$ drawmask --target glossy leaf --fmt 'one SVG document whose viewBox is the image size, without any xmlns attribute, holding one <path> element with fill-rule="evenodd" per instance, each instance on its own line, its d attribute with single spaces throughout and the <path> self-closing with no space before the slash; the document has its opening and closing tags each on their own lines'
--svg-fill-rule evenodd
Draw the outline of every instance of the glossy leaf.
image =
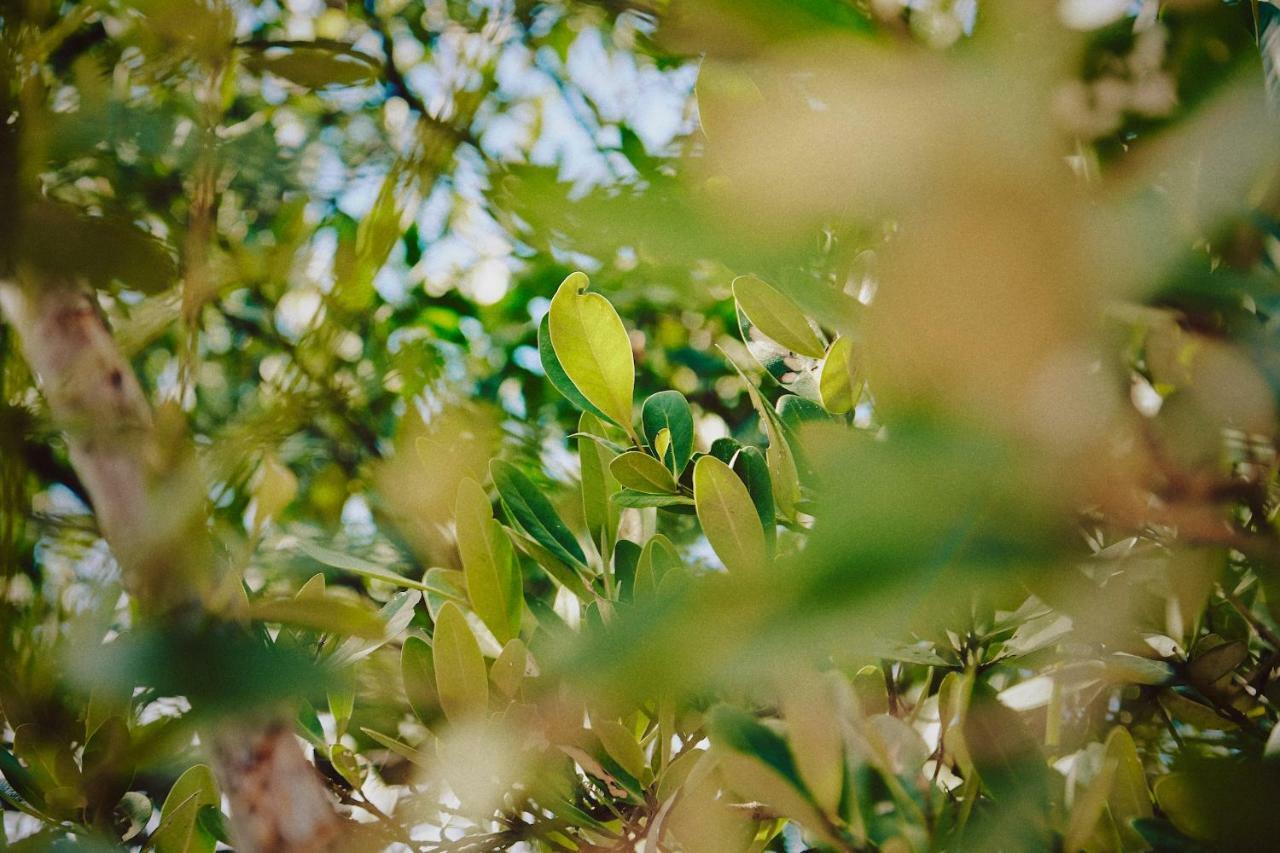
<svg viewBox="0 0 1280 853">
<path fill-rule="evenodd" d="M 637 508 L 663 508 L 694 507 L 694 500 L 682 494 L 653 494 L 624 488 L 613 496 L 613 501 L 618 507 Z"/>
<path fill-rule="evenodd" d="M 728 571 L 733 573 L 757 571 L 764 566 L 767 552 L 765 536 L 753 502 L 747 488 L 730 467 L 710 455 L 699 458 L 694 470 L 694 497 L 698 519 L 708 540 Z"/>
<path fill-rule="evenodd" d="M 643 432 L 650 446 L 675 477 L 679 477 L 692 458 L 694 441 L 694 425 L 692 413 L 688 401 L 678 391 L 668 390 L 651 395 L 644 402 L 641 415 Z M 659 436 L 664 430 L 668 432 L 668 446 L 662 450 L 658 449 Z"/>
<path fill-rule="evenodd" d="M 642 451 L 629 451 L 614 458 L 610 463 L 609 472 L 622 487 L 648 494 L 670 494 L 678 492 L 678 486 L 671 473 L 659 460 Z"/>
<path fill-rule="evenodd" d="M 538 338 L 538 350 L 543 371 L 551 385 L 581 411 L 619 426 L 616 421 L 586 398 L 573 383 L 560 361 L 551 342 L 549 315 L 544 315 L 539 325 Z"/>
<path fill-rule="evenodd" d="M 776 519 L 771 479 L 765 454 L 758 448 L 750 446 L 743 448 L 736 456 L 732 464 L 733 469 L 746 486 L 760 521 L 765 538 L 768 553 L 772 555 L 776 542 Z"/>
<path fill-rule="evenodd" d="M 819 382 L 819 392 L 823 406 L 832 414 L 845 414 L 853 410 L 861 393 L 861 383 L 854 380 L 854 356 L 852 340 L 842 335 L 832 342 L 828 349 L 820 371 Z"/>
<path fill-rule="evenodd" d="M 630 428 L 634 388 L 634 368 L 630 340 L 619 316 L 607 299 L 598 294 L 585 292 L 589 281 L 583 273 L 572 273 L 560 286 L 552 300 L 548 316 L 551 342 L 557 357 L 567 376 L 584 397 L 616 424 Z"/>
<path fill-rule="evenodd" d="M 799 354 L 813 358 L 821 358 L 824 354 L 824 346 L 799 307 L 786 296 L 754 275 L 743 275 L 733 280 L 732 287 L 737 304 L 759 330 L 778 343 Z"/>
<path fill-rule="evenodd" d="M 517 467 L 496 459 L 491 463 L 490 470 L 503 505 L 511 521 L 557 558 L 571 566 L 586 568 L 586 558 L 579 543 L 542 492 Z"/>
</svg>

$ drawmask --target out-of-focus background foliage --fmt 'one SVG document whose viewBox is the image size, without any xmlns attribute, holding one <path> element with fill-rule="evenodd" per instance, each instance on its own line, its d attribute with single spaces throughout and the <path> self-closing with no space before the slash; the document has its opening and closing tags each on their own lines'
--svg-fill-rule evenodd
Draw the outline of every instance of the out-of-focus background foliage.
<svg viewBox="0 0 1280 853">
<path fill-rule="evenodd" d="M 198 613 L 159 615 L 128 590 L 62 439 L 72 425 L 51 416 L 10 320 L 0 335 L 0 848 L 210 850 L 238 838 L 208 766 L 208 731 L 251 712 L 286 713 L 351 827 L 347 850 L 1242 850 L 1280 846 L 1280 533 L 1276 520 L 1280 183 L 1274 100 L 1280 25 L 1271 3 L 1221 0 L 364 0 L 2 0 L 0 21 L 0 276 L 28 289 L 71 278 L 89 285 L 178 459 L 192 445 L 198 465 L 184 471 L 216 544 L 194 587 Z"/>
</svg>

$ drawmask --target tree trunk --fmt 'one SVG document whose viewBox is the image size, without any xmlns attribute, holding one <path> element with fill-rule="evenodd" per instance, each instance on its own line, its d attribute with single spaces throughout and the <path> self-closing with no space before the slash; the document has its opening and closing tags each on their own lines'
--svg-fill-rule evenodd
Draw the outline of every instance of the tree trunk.
<svg viewBox="0 0 1280 853">
<path fill-rule="evenodd" d="M 63 428 L 73 465 L 91 499 L 98 524 L 120 566 L 125 585 L 150 617 L 164 622 L 201 606 L 201 590 L 213 581 L 213 548 L 208 532 L 204 485 L 182 441 L 166 441 L 163 423 L 159 428 L 136 378 L 121 355 L 90 290 L 68 281 L 0 281 L 0 308 L 21 339 L 23 354 L 39 382 L 54 420 Z M 340 835 L 342 824 L 316 770 L 307 761 L 287 719 L 227 722 L 212 739 L 211 755 L 221 786 L 230 801 L 235 848 L 243 853 L 324 850 Z"/>
</svg>

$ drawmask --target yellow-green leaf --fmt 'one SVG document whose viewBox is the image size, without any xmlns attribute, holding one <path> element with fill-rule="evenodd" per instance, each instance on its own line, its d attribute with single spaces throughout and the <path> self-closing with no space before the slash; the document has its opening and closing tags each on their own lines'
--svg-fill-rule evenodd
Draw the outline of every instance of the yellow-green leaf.
<svg viewBox="0 0 1280 853">
<path fill-rule="evenodd" d="M 604 557 L 612 554 L 621 514 L 610 498 L 618 489 L 618 484 L 608 470 L 608 463 L 614 457 L 611 451 L 589 436 L 603 436 L 604 432 L 602 424 L 596 416 L 584 411 L 579 420 L 579 435 L 577 442 L 580 465 L 584 519 L 593 541 Z"/>
<path fill-rule="evenodd" d="M 440 704 L 436 686 L 436 679 L 431 646 L 420 636 L 408 636 L 404 642 L 401 655 L 401 671 L 404 690 L 411 708 L 416 716 L 425 723 L 438 716 Z"/>
<path fill-rule="evenodd" d="M 457 543 L 462 561 L 466 588 L 471 607 L 499 641 L 503 644 L 519 633 L 523 604 L 518 567 L 513 547 L 504 528 L 494 519 L 488 496 L 479 484 L 468 478 L 460 482 L 455 507 L 455 522 Z"/>
<path fill-rule="evenodd" d="M 481 713 L 488 707 L 488 679 L 485 664 L 479 645 L 462 612 L 454 603 L 448 602 L 441 607 L 436 623 L 433 641 L 433 657 L 439 701 L 446 715 L 452 722 Z"/>
<path fill-rule="evenodd" d="M 326 595 L 285 598 L 250 603 L 249 617 L 257 621 L 290 625 L 321 632 L 372 639 L 382 635 L 384 628 L 383 623 L 374 612 L 358 604 Z"/>
<path fill-rule="evenodd" d="M 861 392 L 861 382 L 856 379 L 856 368 L 852 343 L 848 337 L 842 336 L 833 341 L 828 349 L 820 371 L 819 380 L 819 392 L 823 406 L 832 414 L 845 414 L 853 409 Z"/>
<path fill-rule="evenodd" d="M 528 662 L 528 649 L 518 637 L 507 642 L 491 668 L 490 679 L 501 694 L 509 699 L 514 699 L 518 694 L 525 675 Z"/>
<path fill-rule="evenodd" d="M 1107 738 L 1105 750 L 1106 761 L 1116 761 L 1116 770 L 1108 800 L 1111 815 L 1118 827 L 1125 849 L 1144 849 L 1146 845 L 1142 836 L 1133 829 L 1131 823 L 1135 819 L 1148 818 L 1153 815 L 1151 796 L 1147 786 L 1145 772 L 1134 742 L 1128 731 L 1122 727 L 1115 727 Z"/>
<path fill-rule="evenodd" d="M 553 349 L 567 376 L 583 396 L 607 416 L 630 431 L 634 377 L 634 369 L 630 341 L 622 321 L 608 300 L 598 294 L 585 292 L 589 282 L 584 274 L 576 272 L 565 278 L 551 302 L 549 313 L 549 328 Z"/>
<path fill-rule="evenodd" d="M 609 465 L 610 472 L 620 485 L 648 494 L 670 494 L 678 491 L 678 486 L 669 470 L 657 459 L 642 451 L 629 451 L 614 458 Z"/>
<path fill-rule="evenodd" d="M 212 770 L 205 764 L 196 764 L 183 773 L 175 782 L 168 794 L 161 809 L 161 821 L 152 837 L 151 842 L 157 853 L 205 853 L 214 849 L 215 839 L 197 823 L 200 807 L 211 805 L 217 807 L 220 802 L 217 786 Z"/>
<path fill-rule="evenodd" d="M 716 553 L 730 573 L 756 571 L 765 564 L 766 542 L 759 518 L 746 486 L 726 464 L 713 456 L 702 456 L 695 465 L 693 477 L 695 508 L 704 533 Z"/>
<path fill-rule="evenodd" d="M 592 726 L 606 753 L 624 770 L 643 784 L 647 782 L 648 763 L 643 751 L 634 734 L 619 722 L 605 719 L 598 720 L 592 719 Z"/>
<path fill-rule="evenodd" d="M 755 276 L 745 275 L 735 279 L 731 285 L 738 305 L 754 325 L 765 335 L 796 353 L 814 358 L 822 358 L 824 354 L 823 344 L 801 310 L 787 296 Z"/>
</svg>

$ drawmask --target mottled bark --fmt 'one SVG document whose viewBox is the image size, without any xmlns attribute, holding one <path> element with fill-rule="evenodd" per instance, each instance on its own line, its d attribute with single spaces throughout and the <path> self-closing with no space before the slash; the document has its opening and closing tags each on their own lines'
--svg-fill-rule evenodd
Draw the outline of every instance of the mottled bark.
<svg viewBox="0 0 1280 853">
<path fill-rule="evenodd" d="M 208 533 L 203 485 L 183 442 L 171 439 L 157 424 L 137 379 L 122 356 L 90 291 L 68 281 L 0 282 L 0 309 L 19 335 L 26 360 L 37 377 L 51 413 L 64 432 L 73 465 L 91 499 L 100 530 L 117 558 L 127 587 L 153 619 L 163 622 L 199 608 L 202 588 L 213 579 L 213 550 Z M 285 720 L 268 718 L 224 723 L 213 738 L 212 757 L 223 792 L 229 797 L 236 848 L 243 853 L 323 850 L 339 836 L 342 824 L 315 768 L 305 760 L 300 743 Z"/>
</svg>

